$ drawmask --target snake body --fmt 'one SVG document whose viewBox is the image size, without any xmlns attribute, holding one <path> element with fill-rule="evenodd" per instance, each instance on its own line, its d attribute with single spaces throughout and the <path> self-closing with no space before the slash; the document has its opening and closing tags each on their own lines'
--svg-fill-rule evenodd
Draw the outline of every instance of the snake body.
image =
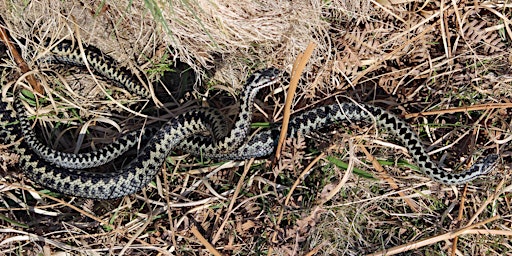
<svg viewBox="0 0 512 256">
<path fill-rule="evenodd" d="M 66 194 L 83 197 L 101 199 L 111 199 L 134 193 L 148 184 L 154 177 L 168 154 L 175 148 L 181 148 L 188 152 L 216 159 L 244 159 L 267 156 L 273 153 L 278 136 L 279 129 L 272 129 L 258 133 L 248 141 L 245 140 L 250 126 L 253 101 L 258 90 L 265 86 L 275 83 L 278 71 L 272 68 L 256 72 L 249 78 L 241 95 L 241 110 L 230 132 L 215 139 L 196 135 L 201 132 L 210 130 L 212 120 L 218 119 L 217 112 L 201 109 L 190 111 L 175 117 L 162 126 L 139 153 L 137 157 L 119 172 L 99 173 L 82 170 L 72 170 L 68 168 L 82 169 L 107 162 L 121 154 L 136 143 L 136 135 L 130 133 L 105 149 L 80 155 L 63 154 L 57 157 L 58 152 L 50 149 L 38 141 L 33 132 L 20 100 L 16 99 L 13 104 L 3 99 L 0 103 L 0 125 L 5 128 L 0 131 L 0 136 L 6 144 L 14 143 L 12 150 L 20 155 L 19 166 L 30 179 L 44 186 Z M 451 173 L 439 168 L 430 158 L 420 140 L 410 126 L 395 115 L 375 106 L 355 103 L 341 103 L 318 107 L 298 114 L 292 117 L 289 126 L 288 134 L 292 137 L 310 132 L 336 123 L 360 121 L 372 123 L 393 133 L 406 147 L 424 174 L 437 181 L 448 184 L 459 184 L 468 182 L 491 171 L 495 167 L 497 155 L 491 154 L 467 170 L 459 173 Z M 83 46 L 82 50 L 71 41 L 63 40 L 56 44 L 44 43 L 50 50 L 51 59 L 74 65 L 88 65 L 96 72 L 142 97 L 148 96 L 146 90 L 128 69 L 120 66 L 111 58 L 93 46 Z M 73 166 L 58 166 L 58 162 L 64 162 L 68 159 L 75 160 Z M 24 137 L 20 144 L 15 142 Z"/>
<path fill-rule="evenodd" d="M 395 135 L 398 139 L 407 149 L 418 165 L 419 169 L 426 175 L 438 182 L 450 185 L 463 184 L 468 182 L 482 175 L 486 174 L 494 169 L 498 158 L 497 154 L 490 154 L 485 157 L 479 162 L 471 166 L 469 169 L 462 172 L 454 173 L 448 172 L 440 168 L 430 158 L 420 140 L 410 126 L 395 115 L 379 107 L 366 104 L 349 102 L 322 106 L 296 115 L 290 119 L 288 134 L 290 138 L 295 138 L 300 134 L 305 135 L 315 130 L 338 123 L 351 122 L 362 122 L 371 123 L 375 122 L 378 127 L 386 130 Z M 214 159 L 231 159 L 235 160 L 266 156 L 272 154 L 275 148 L 276 140 L 279 135 L 279 130 L 276 129 L 260 133 L 255 136 L 244 146 L 228 154 L 206 155 Z M 207 140 L 203 138 L 197 138 L 201 140 Z"/>
</svg>

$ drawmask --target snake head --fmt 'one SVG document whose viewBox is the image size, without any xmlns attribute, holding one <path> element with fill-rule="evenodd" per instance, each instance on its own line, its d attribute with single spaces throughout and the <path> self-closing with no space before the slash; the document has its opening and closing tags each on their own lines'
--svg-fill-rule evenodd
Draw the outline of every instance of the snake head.
<svg viewBox="0 0 512 256">
<path fill-rule="evenodd" d="M 280 72 L 277 68 L 271 67 L 272 68 L 268 68 L 255 71 L 247 80 L 246 83 L 246 88 L 248 88 L 248 90 L 261 89 L 261 88 L 269 86 L 276 83 L 278 79 L 277 79 Z"/>
<path fill-rule="evenodd" d="M 492 171 L 496 166 L 498 162 L 497 159 L 498 159 L 498 155 L 496 154 L 490 154 L 484 158 L 478 163 L 476 164 L 480 166 L 480 171 L 482 174 L 486 174 Z"/>
</svg>

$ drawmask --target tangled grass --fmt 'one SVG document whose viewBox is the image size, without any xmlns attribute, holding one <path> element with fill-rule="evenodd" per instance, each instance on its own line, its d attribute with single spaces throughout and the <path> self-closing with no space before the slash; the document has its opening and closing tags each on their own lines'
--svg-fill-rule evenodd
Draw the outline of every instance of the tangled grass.
<svg viewBox="0 0 512 256">
<path fill-rule="evenodd" d="M 8 147 L 0 147 L 0 253 L 29 255 L 65 253 L 74 254 L 162 254 L 201 255 L 217 253 L 243 255 L 347 255 L 404 253 L 423 255 L 502 255 L 510 253 L 510 196 L 509 163 L 511 72 L 512 54 L 510 50 L 511 26 L 510 4 L 501 1 L 485 2 L 430 1 L 425 3 L 406 1 L 203 1 L 89 1 L 35 1 L 25 2 L 0 1 L 0 15 L 12 37 L 16 39 L 25 60 L 45 86 L 48 95 L 57 95 L 45 106 L 35 109 L 43 139 L 49 144 L 66 151 L 86 150 L 111 141 L 119 130 L 140 128 L 138 124 L 168 119 L 207 97 L 209 104 L 232 116 L 237 112 L 234 98 L 251 70 L 273 65 L 290 73 L 296 57 L 313 41 L 317 46 L 306 68 L 292 106 L 295 111 L 347 98 L 377 104 L 404 116 L 416 129 L 435 157 L 455 169 L 463 169 L 487 150 L 499 152 L 502 164 L 491 176 L 479 179 L 464 187 L 448 187 L 432 182 L 414 170 L 414 164 L 403 150 L 384 134 L 355 124 L 286 143 L 282 157 L 274 165 L 267 160 L 215 163 L 186 156 L 172 155 L 156 180 L 140 193 L 113 201 L 94 201 L 54 194 L 25 179 L 10 163 L 17 157 L 8 153 Z M 57 67 L 40 67 L 35 61 L 43 50 L 34 38 L 73 38 L 98 47 L 151 81 L 154 88 L 169 87 L 167 76 L 188 81 L 188 88 L 168 88 L 151 99 L 136 99 L 106 82 L 100 82 L 116 100 L 106 100 L 89 74 L 64 73 L 56 79 L 61 86 L 54 86 Z M 286 85 L 266 91 L 258 102 L 257 121 L 280 121 Z M 17 66 L 4 48 L 0 48 L 2 71 L 2 88 L 19 77 Z M 157 113 L 137 112 L 146 101 L 163 101 Z M 135 112 L 127 113 L 121 106 L 135 108 Z M 85 139 L 76 131 L 88 130 Z"/>
</svg>

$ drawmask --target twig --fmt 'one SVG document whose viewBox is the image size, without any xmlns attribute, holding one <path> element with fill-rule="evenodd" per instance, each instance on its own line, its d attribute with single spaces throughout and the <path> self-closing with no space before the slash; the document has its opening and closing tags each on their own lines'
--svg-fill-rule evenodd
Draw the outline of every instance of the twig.
<svg viewBox="0 0 512 256">
<path fill-rule="evenodd" d="M 236 188 L 234 192 L 224 218 L 224 220 L 219 229 L 215 235 L 212 240 L 212 244 L 214 244 L 219 240 L 221 235 L 223 232 L 225 226 L 228 222 L 229 218 L 231 214 L 231 209 L 232 209 L 241 190 L 245 182 L 245 178 L 247 174 L 249 171 L 250 167 L 254 161 L 254 159 L 250 159 L 246 164 L 244 168 L 244 171 L 240 178 Z"/>
<path fill-rule="evenodd" d="M 219 251 L 214 248 L 212 244 L 208 242 L 208 240 L 204 238 L 204 237 L 199 231 L 196 226 L 192 226 L 191 230 L 194 235 L 200 242 L 200 243 L 204 245 L 209 252 L 213 255 L 217 256 L 221 256 L 222 255 Z"/>
<path fill-rule="evenodd" d="M 276 148 L 276 152 L 275 159 L 279 159 L 282 146 L 285 140 L 291 113 L 291 106 L 300 77 L 304 69 L 306 64 L 310 58 L 314 49 L 316 48 L 316 43 L 310 43 L 306 49 L 304 53 L 299 54 L 293 66 L 292 71 L 292 75 L 291 79 L 287 93 L 283 116 L 283 120 L 278 144 Z"/>
<path fill-rule="evenodd" d="M 415 113 L 408 114 L 403 117 L 405 118 L 413 118 L 421 116 L 436 115 L 451 113 L 460 112 L 474 111 L 479 110 L 495 109 L 512 108 L 512 103 L 491 103 L 489 104 L 482 104 L 464 107 L 459 107 L 442 110 L 437 110 L 425 112 Z"/>
<path fill-rule="evenodd" d="M 283 207 L 281 207 L 281 209 L 276 221 L 276 226 L 278 226 L 281 222 L 283 218 L 285 209 L 288 204 L 293 193 L 296 188 L 303 180 L 303 179 L 310 171 L 317 162 L 325 156 L 325 153 L 322 153 L 316 157 L 304 170 L 296 180 L 290 189 L 285 199 Z M 278 235 L 278 231 L 276 230 L 273 235 L 272 240 L 274 241 L 276 240 Z"/>
<path fill-rule="evenodd" d="M 464 210 L 464 206 L 467 192 L 467 183 L 464 187 L 464 189 L 461 197 L 459 210 L 457 220 L 460 223 L 462 220 Z M 458 240 L 458 236 L 457 236 L 455 237 L 454 237 L 451 250 L 451 254 L 449 255 L 456 255 L 457 246 Z"/>
<path fill-rule="evenodd" d="M 16 63 L 22 72 L 24 74 L 30 72 L 31 70 L 21 56 L 17 50 L 11 42 L 8 31 L 3 28 L 5 27 L 0 26 L 0 40 L 2 40 L 5 44 L 11 53 Z M 44 94 L 44 91 L 41 85 L 40 85 L 32 74 L 28 74 L 26 78 L 28 82 L 35 91 L 41 94 Z"/>
<path fill-rule="evenodd" d="M 368 152 L 368 151 L 364 146 L 360 146 L 361 149 L 366 156 L 371 162 L 373 166 L 377 171 L 379 174 L 391 187 L 393 189 L 398 193 L 414 212 L 421 212 L 418 210 L 419 206 L 404 193 L 400 191 L 398 186 L 394 181 L 387 173 L 382 166 L 374 156 Z"/>
<path fill-rule="evenodd" d="M 430 245 L 441 241 L 454 238 L 463 234 L 472 233 L 471 230 L 479 226 L 481 226 L 493 221 L 498 220 L 501 216 L 497 216 L 490 218 L 481 222 L 450 232 L 440 235 L 412 243 L 407 244 L 398 246 L 382 251 L 377 252 L 369 255 L 393 255 L 404 252 L 418 249 L 424 246 Z"/>
</svg>

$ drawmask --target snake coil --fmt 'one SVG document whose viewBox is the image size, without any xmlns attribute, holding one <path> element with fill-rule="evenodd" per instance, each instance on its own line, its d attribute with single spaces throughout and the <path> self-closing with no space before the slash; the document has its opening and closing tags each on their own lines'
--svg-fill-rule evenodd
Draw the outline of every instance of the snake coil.
<svg viewBox="0 0 512 256">
<path fill-rule="evenodd" d="M 261 132 L 246 141 L 251 121 L 253 100 L 259 89 L 277 82 L 278 69 L 270 68 L 255 72 L 248 80 L 241 96 L 241 110 L 231 131 L 226 135 L 215 141 L 207 137 L 196 136 L 199 132 L 208 131 L 211 120 L 218 119 L 217 112 L 203 109 L 194 110 L 175 117 L 162 126 L 139 153 L 137 157 L 119 172 L 99 173 L 87 171 L 81 169 L 99 165 L 112 160 L 136 143 L 135 133 L 130 133 L 117 142 L 98 151 L 76 155 L 63 153 L 53 150 L 39 142 L 32 130 L 21 101 L 16 97 L 13 105 L 3 98 L 0 102 L 0 125 L 5 128 L 0 131 L 0 137 L 3 142 L 9 144 L 24 138 L 21 142 L 13 145 L 12 150 L 20 155 L 19 166 L 30 179 L 44 186 L 62 193 L 82 197 L 100 199 L 111 199 L 134 193 L 146 186 L 156 175 L 168 154 L 175 148 L 181 148 L 188 152 L 216 159 L 244 159 L 267 156 L 273 153 L 278 136 L 278 129 L 272 129 Z M 335 123 L 361 121 L 369 123 L 376 122 L 377 126 L 391 132 L 404 144 L 424 174 L 437 181 L 448 184 L 459 184 L 468 182 L 493 170 L 499 157 L 493 153 L 467 170 L 459 173 L 449 173 L 438 167 L 430 158 L 420 140 L 409 125 L 393 114 L 372 105 L 352 103 L 342 103 L 319 107 L 297 114 L 291 118 L 288 134 L 292 137 L 310 132 Z M 50 48 L 50 55 L 53 60 L 75 65 L 89 65 L 97 73 L 109 79 L 142 97 L 148 97 L 147 91 L 128 69 L 120 66 L 116 61 L 93 46 L 84 46 L 83 59 L 79 48 L 71 41 L 63 40 L 54 45 L 47 42 L 43 44 Z M 63 163 L 70 161 L 69 166 Z"/>
</svg>

